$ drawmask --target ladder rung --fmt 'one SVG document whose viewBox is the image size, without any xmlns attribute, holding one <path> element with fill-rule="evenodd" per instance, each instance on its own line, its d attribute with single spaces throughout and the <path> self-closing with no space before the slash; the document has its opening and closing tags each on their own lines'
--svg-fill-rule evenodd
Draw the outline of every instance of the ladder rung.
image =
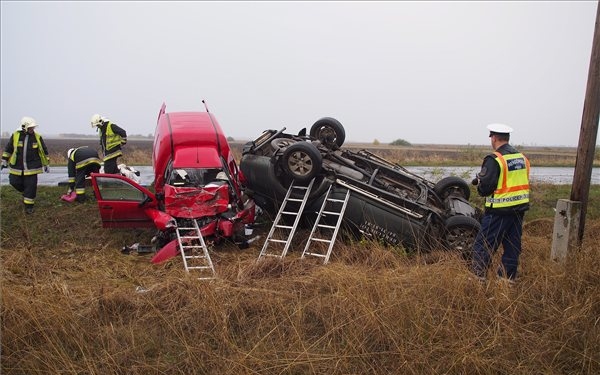
<svg viewBox="0 0 600 375">
<path fill-rule="evenodd" d="M 303 199 L 289 198 L 288 197 L 288 201 L 301 202 L 303 202 Z"/>
<path fill-rule="evenodd" d="M 340 199 L 328 198 L 327 201 L 334 202 L 339 202 L 343 203 L 345 200 Z"/>
<path fill-rule="evenodd" d="M 293 188 L 296 189 L 302 190 L 306 190 L 309 188 L 305 186 L 303 186 L 293 185 Z"/>
<path fill-rule="evenodd" d="M 337 227 L 335 226 L 321 224 L 318 224 L 318 227 L 325 228 L 334 229 Z"/>
<path fill-rule="evenodd" d="M 323 211 L 323 214 L 337 215 L 338 216 L 341 214 L 338 212 L 327 211 Z"/>
<path fill-rule="evenodd" d="M 261 256 L 281 257 L 281 255 L 277 254 L 266 253 Z"/>
<path fill-rule="evenodd" d="M 290 226 L 280 225 L 275 225 L 276 228 L 288 229 L 292 229 L 294 227 Z"/>
<path fill-rule="evenodd" d="M 308 252 L 304 254 L 309 255 L 320 257 L 324 257 L 322 258 L 326 257 L 326 254 L 310 253 L 308 253 Z"/>
<path fill-rule="evenodd" d="M 211 269 L 211 267 L 209 266 L 189 266 L 186 268 L 191 269 Z"/>
<path fill-rule="evenodd" d="M 204 248 L 200 245 L 182 245 L 182 248 L 185 249 L 191 249 Z"/>
<path fill-rule="evenodd" d="M 323 239 L 317 238 L 312 238 L 311 240 L 315 241 L 322 242 L 330 243 L 332 241 L 330 240 Z"/>
<path fill-rule="evenodd" d="M 196 228 L 194 227 L 178 227 L 177 230 L 180 231 L 192 230 L 196 230 Z"/>
<path fill-rule="evenodd" d="M 297 215 L 298 215 L 298 212 L 283 211 L 280 213 L 284 214 Z"/>
<path fill-rule="evenodd" d="M 276 239 L 268 239 L 268 241 L 280 243 L 285 243 L 288 241 Z"/>
</svg>

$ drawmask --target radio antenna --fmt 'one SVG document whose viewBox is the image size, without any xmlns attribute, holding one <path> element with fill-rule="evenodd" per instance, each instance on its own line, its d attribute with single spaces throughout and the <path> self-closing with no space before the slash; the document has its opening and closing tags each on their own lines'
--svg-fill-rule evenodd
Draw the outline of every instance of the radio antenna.
<svg viewBox="0 0 600 375">
<path fill-rule="evenodd" d="M 215 124 L 213 120 L 212 115 L 209 111 L 207 106 L 205 100 L 202 100 L 203 105 L 204 104 L 206 111 L 209 115 L 209 119 L 213 128 L 215 131 L 215 136 L 219 154 L 220 156 L 222 152 L 221 148 L 221 145 L 219 137 L 219 133 Z"/>
</svg>

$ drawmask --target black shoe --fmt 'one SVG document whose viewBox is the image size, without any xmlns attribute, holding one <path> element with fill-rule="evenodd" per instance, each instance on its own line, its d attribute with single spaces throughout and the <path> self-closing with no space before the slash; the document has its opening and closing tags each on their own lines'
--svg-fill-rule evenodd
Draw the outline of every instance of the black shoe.
<svg viewBox="0 0 600 375">
<path fill-rule="evenodd" d="M 76 197 L 76 202 L 80 203 L 84 203 L 87 199 L 86 195 L 84 195 L 78 194 Z"/>
<path fill-rule="evenodd" d="M 25 204 L 25 212 L 26 214 L 30 214 L 34 213 L 34 206 L 32 205 L 27 204 L 26 206 Z"/>
</svg>

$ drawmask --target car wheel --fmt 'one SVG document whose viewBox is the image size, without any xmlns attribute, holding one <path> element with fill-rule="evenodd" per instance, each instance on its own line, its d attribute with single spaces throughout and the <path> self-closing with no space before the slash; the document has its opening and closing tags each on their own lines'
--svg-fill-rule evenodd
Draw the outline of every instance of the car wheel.
<svg viewBox="0 0 600 375">
<path fill-rule="evenodd" d="M 322 157 L 316 146 L 307 142 L 298 142 L 289 146 L 284 152 L 281 160 L 283 169 L 287 174 L 295 180 L 301 182 L 311 181 L 320 171 L 322 166 Z"/>
<path fill-rule="evenodd" d="M 466 258 L 470 257 L 476 236 L 480 230 L 481 226 L 478 220 L 472 217 L 460 215 L 456 215 L 446 219 L 446 233 L 445 238 L 446 246 L 449 250 L 458 251 Z"/>
<path fill-rule="evenodd" d="M 336 150 L 343 145 L 345 138 L 345 130 L 341 123 L 336 119 L 329 117 L 325 117 L 316 121 L 312 126 L 309 133 L 311 137 L 319 140 L 323 145 L 332 150 Z"/>
<path fill-rule="evenodd" d="M 442 179 L 436 183 L 433 189 L 438 196 L 443 200 L 451 195 L 457 195 L 467 200 L 469 199 L 471 191 L 469 186 L 466 181 L 461 178 L 454 176 L 450 176 Z"/>
</svg>

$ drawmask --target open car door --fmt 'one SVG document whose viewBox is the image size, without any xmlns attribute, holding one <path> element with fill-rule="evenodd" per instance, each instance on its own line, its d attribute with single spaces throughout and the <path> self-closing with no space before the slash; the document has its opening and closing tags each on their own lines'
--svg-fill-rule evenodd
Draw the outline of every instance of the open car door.
<svg viewBox="0 0 600 375">
<path fill-rule="evenodd" d="M 148 227 L 155 227 L 155 223 L 152 217 L 158 210 L 158 203 L 154 194 L 147 189 L 141 186 L 132 180 L 121 175 L 113 174 L 109 174 L 91 173 L 91 179 L 94 191 L 97 201 L 103 227 L 108 228 L 125 228 Z"/>
</svg>

